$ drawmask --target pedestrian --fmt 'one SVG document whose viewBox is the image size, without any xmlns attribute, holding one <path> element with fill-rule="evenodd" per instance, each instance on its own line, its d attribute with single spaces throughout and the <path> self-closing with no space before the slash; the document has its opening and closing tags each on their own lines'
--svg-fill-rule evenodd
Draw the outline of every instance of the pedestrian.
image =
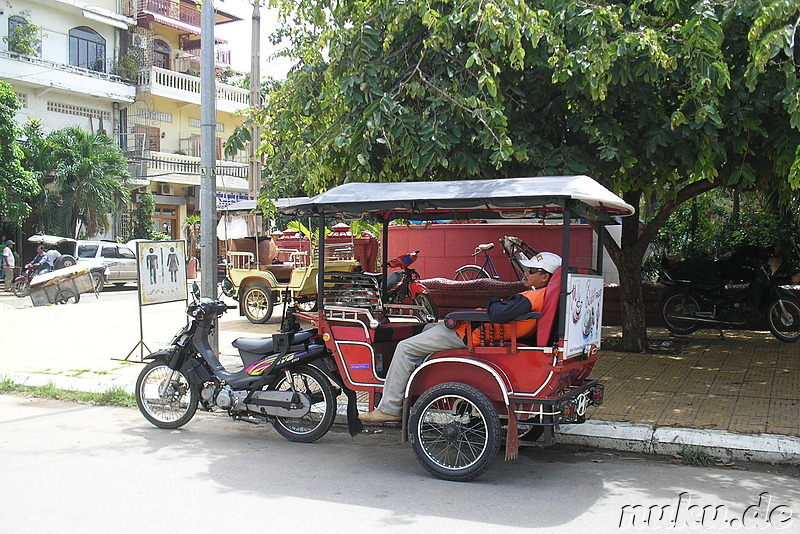
<svg viewBox="0 0 800 534">
<path fill-rule="evenodd" d="M 4 291 L 12 291 L 14 275 L 15 260 L 13 252 L 14 241 L 9 239 L 5 241 L 5 247 L 2 252 L 4 275 Z"/>
</svg>

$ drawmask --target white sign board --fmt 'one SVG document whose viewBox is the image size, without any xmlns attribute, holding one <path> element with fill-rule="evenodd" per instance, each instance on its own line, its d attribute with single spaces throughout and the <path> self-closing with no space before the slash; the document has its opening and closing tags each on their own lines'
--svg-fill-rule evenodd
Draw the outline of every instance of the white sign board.
<svg viewBox="0 0 800 534">
<path fill-rule="evenodd" d="M 185 243 L 181 241 L 146 241 L 137 243 L 137 264 L 139 283 L 139 296 L 141 305 L 155 304 L 182 300 L 186 300 L 188 295 L 187 288 Z"/>
<path fill-rule="evenodd" d="M 601 276 L 574 274 L 568 274 L 567 321 L 565 345 L 565 354 L 567 358 L 584 354 L 594 344 L 599 350 L 601 339 L 601 326 L 603 295 L 603 280 Z"/>
</svg>

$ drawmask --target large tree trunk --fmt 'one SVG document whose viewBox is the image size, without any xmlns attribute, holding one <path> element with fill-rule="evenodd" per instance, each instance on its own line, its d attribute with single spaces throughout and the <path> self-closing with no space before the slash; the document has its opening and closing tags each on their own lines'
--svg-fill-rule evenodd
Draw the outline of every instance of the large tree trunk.
<svg viewBox="0 0 800 534">
<path fill-rule="evenodd" d="M 629 191 L 622 196 L 625 201 L 637 208 L 637 214 L 631 217 L 622 218 L 622 228 L 621 245 L 617 263 L 620 279 L 620 293 L 622 308 L 622 315 L 623 349 L 632 352 L 644 352 L 647 348 L 647 334 L 642 293 L 642 262 L 646 245 L 640 239 L 640 226 L 638 212 L 641 196 L 641 191 Z"/>
<path fill-rule="evenodd" d="M 642 288 L 642 257 L 633 249 L 623 249 L 621 255 L 621 263 L 619 271 L 620 279 L 620 295 L 622 308 L 622 330 L 623 334 L 622 345 L 623 350 L 631 352 L 643 352 L 647 350 L 647 335 Z"/>
</svg>

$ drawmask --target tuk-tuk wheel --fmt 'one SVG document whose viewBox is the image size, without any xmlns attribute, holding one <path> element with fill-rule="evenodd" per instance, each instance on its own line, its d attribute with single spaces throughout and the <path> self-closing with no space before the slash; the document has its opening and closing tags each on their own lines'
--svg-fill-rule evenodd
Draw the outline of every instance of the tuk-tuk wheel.
<svg viewBox="0 0 800 534">
<path fill-rule="evenodd" d="M 499 417 L 492 403 L 480 390 L 462 383 L 450 382 L 436 385 L 424 392 L 411 409 L 409 421 L 409 437 L 416 456 L 425 469 L 434 475 L 445 480 L 464 481 L 476 478 L 489 468 L 495 460 L 501 443 L 501 427 Z"/>
<path fill-rule="evenodd" d="M 265 284 L 256 284 L 246 288 L 242 298 L 242 307 L 245 315 L 250 322 L 256 324 L 261 324 L 265 323 L 271 318 L 273 311 L 273 304 L 269 287 Z"/>
</svg>

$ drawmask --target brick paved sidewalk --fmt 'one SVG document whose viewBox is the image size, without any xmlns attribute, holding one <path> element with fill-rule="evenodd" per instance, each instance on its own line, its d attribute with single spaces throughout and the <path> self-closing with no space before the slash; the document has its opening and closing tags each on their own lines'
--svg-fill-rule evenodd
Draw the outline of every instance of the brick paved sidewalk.
<svg viewBox="0 0 800 534">
<path fill-rule="evenodd" d="M 784 343 L 773 337 L 769 332 L 726 330 L 722 338 L 717 330 L 701 330 L 689 336 L 673 336 L 664 328 L 648 329 L 650 353 L 636 354 L 607 350 L 614 338 L 622 335 L 619 327 L 605 327 L 604 332 L 605 347 L 591 376 L 605 384 L 605 404 L 589 414 L 591 419 L 645 423 L 661 426 L 725 430 L 742 433 L 767 433 L 800 436 L 800 343 Z"/>
</svg>

